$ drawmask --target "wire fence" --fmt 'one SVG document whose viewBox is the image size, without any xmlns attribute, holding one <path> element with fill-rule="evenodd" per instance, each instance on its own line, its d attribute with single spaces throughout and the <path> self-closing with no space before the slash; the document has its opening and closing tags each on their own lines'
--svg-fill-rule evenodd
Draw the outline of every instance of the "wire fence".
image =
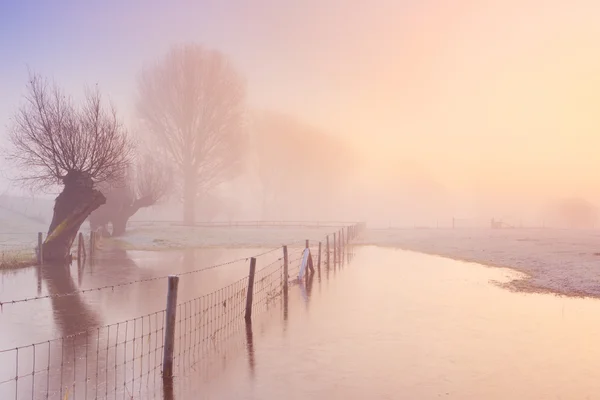
<svg viewBox="0 0 600 400">
<path fill-rule="evenodd" d="M 213 221 L 197 222 L 192 224 L 179 221 L 171 221 L 167 220 L 161 221 L 154 221 L 134 220 L 129 222 L 133 226 L 139 225 L 162 226 L 166 225 L 171 226 L 203 227 L 248 228 L 274 227 L 289 228 L 336 228 L 357 225 L 359 222 L 327 221 L 287 221 L 281 220 L 277 221 L 259 220 L 233 221 Z"/>
<path fill-rule="evenodd" d="M 173 316 L 168 306 L 161 310 L 125 321 L 86 330 L 59 338 L 0 351 L 0 399 L 61 399 L 104 399 L 169 398 L 168 392 L 173 376 L 189 376 L 210 367 L 209 359 L 223 351 L 226 342 L 248 343 L 248 327 L 258 315 L 269 315 L 269 311 L 280 306 L 280 299 L 287 298 L 288 287 L 297 283 L 305 249 L 309 249 L 317 273 L 321 274 L 321 268 L 335 268 L 343 262 L 346 245 L 364 229 L 363 223 L 343 227 L 333 235 L 329 235 L 320 242 L 314 241 L 302 245 L 269 250 L 251 258 L 248 274 L 219 289 L 176 303 Z M 12 300 L 3 302 L 7 304 L 50 298 L 55 301 L 73 302 L 70 296 L 86 291 L 74 291 L 64 295 Z M 174 279 L 189 280 L 190 275 L 218 267 L 213 266 L 168 277 Z M 166 373 L 165 363 L 173 362 L 173 373 Z M 169 351 L 169 339 L 174 343 L 173 352 Z M 131 282 L 120 285 L 126 287 Z M 307 280 L 310 273 L 306 271 Z"/>
<path fill-rule="evenodd" d="M 0 351 L 0 362 L 2 374 L 0 378 L 0 399 L 31 399 L 120 398 L 130 398 L 133 392 L 143 396 L 155 390 L 160 384 L 160 372 L 164 333 L 164 310 L 119 323 L 108 325 L 84 332 L 13 349 Z"/>
<path fill-rule="evenodd" d="M 0 232 L 0 269 L 8 269 L 35 265 L 42 262 L 39 253 L 39 241 L 47 236 L 42 232 Z M 333 221 L 260 221 L 226 221 L 198 222 L 194 224 L 185 224 L 180 221 L 129 221 L 133 227 L 166 227 L 229 228 L 299 228 L 333 228 L 354 226 L 359 223 L 353 223 Z M 99 231 L 83 231 L 79 233 L 71 248 L 75 260 L 82 260 L 92 257 L 92 252 L 100 248 L 103 237 Z"/>
</svg>

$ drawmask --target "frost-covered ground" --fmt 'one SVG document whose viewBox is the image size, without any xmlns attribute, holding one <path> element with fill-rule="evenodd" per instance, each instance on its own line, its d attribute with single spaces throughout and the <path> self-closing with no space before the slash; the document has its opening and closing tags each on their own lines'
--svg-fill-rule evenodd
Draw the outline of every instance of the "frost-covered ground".
<svg viewBox="0 0 600 400">
<path fill-rule="evenodd" d="M 14 200 L 12 203 L 8 202 L 7 197 L 0 197 L 0 268 L 19 266 L 21 262 L 29 261 L 34 257 L 37 244 L 37 232 L 47 232 L 48 225 L 41 217 L 39 218 L 36 210 L 28 209 L 29 204 L 24 201 L 19 205 L 19 201 L 8 198 Z M 32 212 L 31 216 L 27 213 Z"/>
<path fill-rule="evenodd" d="M 163 250 L 185 248 L 218 247 L 237 247 L 270 248 L 282 245 L 290 245 L 302 243 L 306 240 L 315 241 L 325 241 L 325 236 L 331 234 L 339 229 L 334 227 L 287 227 L 283 226 L 263 227 L 196 227 L 176 226 L 163 223 L 146 223 L 142 224 L 131 224 L 125 236 L 115 239 L 122 243 L 125 248 L 139 250 Z"/>
<path fill-rule="evenodd" d="M 528 291 L 549 291 L 567 295 L 600 296 L 600 231 L 596 230 L 522 229 L 508 230 L 472 229 L 408 229 L 404 230 L 369 230 L 362 235 L 361 243 L 389 246 L 492 266 L 507 267 L 525 273 L 529 277 L 510 283 L 511 288 Z"/>
</svg>

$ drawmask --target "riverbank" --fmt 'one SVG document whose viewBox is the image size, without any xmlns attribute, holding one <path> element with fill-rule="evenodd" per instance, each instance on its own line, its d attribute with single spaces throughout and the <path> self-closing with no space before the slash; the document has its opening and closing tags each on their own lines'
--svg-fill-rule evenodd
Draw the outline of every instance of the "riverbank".
<svg viewBox="0 0 600 400">
<path fill-rule="evenodd" d="M 550 292 L 570 296 L 583 296 L 600 297 L 600 231 L 593 230 L 524 229 L 502 230 L 480 229 L 388 229 L 384 230 L 367 230 L 359 242 L 365 244 L 392 247 L 496 267 L 510 268 L 526 274 L 525 278 L 515 280 L 502 286 L 515 290 L 531 292 Z"/>
</svg>

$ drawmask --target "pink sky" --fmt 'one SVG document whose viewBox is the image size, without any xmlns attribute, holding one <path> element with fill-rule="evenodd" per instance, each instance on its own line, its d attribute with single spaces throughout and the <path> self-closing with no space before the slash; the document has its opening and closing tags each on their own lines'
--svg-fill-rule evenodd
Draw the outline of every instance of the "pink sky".
<svg viewBox="0 0 600 400">
<path fill-rule="evenodd" d="M 523 197 L 543 197 L 581 194 L 600 201 L 600 159 L 597 155 L 600 139 L 600 2 L 588 0 L 562 1 L 554 0 L 492 1 L 488 0 L 364 1 L 327 1 L 283 2 L 271 0 L 243 1 L 211 1 L 199 2 L 146 2 L 92 6 L 75 3 L 46 10 L 28 9 L 21 25 L 17 21 L 7 36 L 13 48 L 5 54 L 0 88 L 5 88 L 0 105 L 0 122 L 4 122 L 17 102 L 26 78 L 27 67 L 52 76 L 75 91 L 86 83 L 99 83 L 132 121 L 136 76 L 141 68 L 161 56 L 170 44 L 194 41 L 218 48 L 229 54 L 247 79 L 251 106 L 290 112 L 356 144 L 372 163 L 371 174 L 381 174 L 390 158 L 419 164 L 452 191 L 471 192 L 475 186 L 486 196 Z M 39 12 L 39 21 L 29 14 Z"/>
</svg>

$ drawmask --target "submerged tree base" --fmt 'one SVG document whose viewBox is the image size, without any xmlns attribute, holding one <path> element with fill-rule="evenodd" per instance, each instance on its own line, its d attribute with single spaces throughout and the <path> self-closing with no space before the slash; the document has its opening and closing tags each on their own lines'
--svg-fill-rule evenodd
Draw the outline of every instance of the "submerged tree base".
<svg viewBox="0 0 600 400">
<path fill-rule="evenodd" d="M 70 262 L 70 251 L 80 227 L 90 214 L 96 209 L 105 203 L 106 199 L 101 192 L 93 188 L 93 181 L 88 175 L 80 173 L 69 173 L 63 181 L 65 185 L 63 190 L 56 199 L 53 218 L 48 232 L 48 236 L 43 245 L 43 258 L 45 263 L 53 263 Z"/>
</svg>

